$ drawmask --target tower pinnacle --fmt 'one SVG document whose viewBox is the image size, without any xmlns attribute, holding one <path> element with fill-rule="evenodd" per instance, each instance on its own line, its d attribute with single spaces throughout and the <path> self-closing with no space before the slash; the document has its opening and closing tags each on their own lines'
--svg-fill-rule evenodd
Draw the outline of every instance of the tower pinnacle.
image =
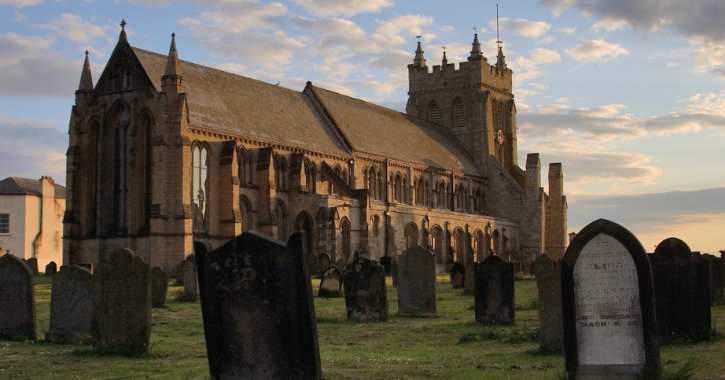
<svg viewBox="0 0 725 380">
<path fill-rule="evenodd" d="M 443 68 L 444 67 L 448 64 L 448 62 L 446 54 L 446 48 L 444 45 L 442 48 L 443 52 L 442 63 Z"/>
<path fill-rule="evenodd" d="M 93 91 L 93 85 L 90 65 L 89 60 L 89 53 L 86 49 L 85 54 L 85 59 L 83 65 L 81 76 L 79 84 L 78 90 L 83 92 L 88 91 Z"/>
<path fill-rule="evenodd" d="M 182 88 L 182 78 L 175 40 L 175 33 L 172 33 L 170 47 L 167 59 L 166 69 L 162 78 L 162 83 L 163 91 L 168 93 L 173 92 L 180 93 Z"/>
<path fill-rule="evenodd" d="M 415 52 L 415 57 L 413 62 L 413 66 L 416 67 L 421 68 L 426 67 L 426 61 L 424 57 L 424 52 L 422 49 L 420 40 L 421 36 L 415 36 L 418 40 L 417 44 L 417 48 Z"/>
<path fill-rule="evenodd" d="M 472 49 L 469 56 L 468 60 L 476 60 L 481 58 L 483 54 L 482 52 L 480 43 L 478 37 L 478 33 L 474 33 L 474 39 L 472 43 Z"/>
</svg>

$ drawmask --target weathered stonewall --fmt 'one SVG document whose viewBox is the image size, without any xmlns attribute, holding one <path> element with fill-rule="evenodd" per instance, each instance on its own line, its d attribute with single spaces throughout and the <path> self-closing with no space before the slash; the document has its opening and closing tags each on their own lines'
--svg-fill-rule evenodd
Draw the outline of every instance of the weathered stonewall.
<svg viewBox="0 0 725 380">
<path fill-rule="evenodd" d="M 562 315 L 561 292 L 561 266 L 546 255 L 542 255 L 537 257 L 533 264 L 534 268 L 538 292 L 539 332 L 538 337 L 541 350 L 545 352 L 558 352 L 563 350 L 563 332 Z"/>
<path fill-rule="evenodd" d="M 57 271 L 57 265 L 55 262 L 51 261 L 46 265 L 44 273 L 47 276 L 53 276 Z"/>
<path fill-rule="evenodd" d="M 397 289 L 398 293 L 398 300 L 399 314 L 403 316 L 424 317 L 436 316 L 436 295 L 435 291 L 436 281 L 436 270 L 434 253 L 420 246 L 416 245 L 406 250 L 398 258 L 398 277 L 399 281 Z"/>
<path fill-rule="evenodd" d="M 22 260 L 11 254 L 6 254 L 0 257 L 0 339 L 21 340 L 36 340 L 35 325 L 35 313 L 31 271 Z"/>
<path fill-rule="evenodd" d="M 725 304 L 725 260 L 710 254 L 706 254 L 702 256 L 708 263 L 708 269 L 710 281 L 711 295 L 711 305 L 720 305 Z"/>
<path fill-rule="evenodd" d="M 667 339 L 687 338 L 695 340 L 709 339 L 711 331 L 710 289 L 707 262 L 699 255 L 692 254 L 690 249 L 685 242 L 676 238 L 668 238 L 661 242 L 656 248 L 651 260 L 654 277 L 657 319 L 660 337 Z"/>
<path fill-rule="evenodd" d="M 89 342 L 91 338 L 93 314 L 93 275 L 84 268 L 77 266 L 62 266 L 59 272 L 52 278 L 51 306 L 50 327 L 45 336 L 46 340 L 54 343 L 75 344 Z"/>
<path fill-rule="evenodd" d="M 363 257 L 356 257 L 353 262 L 347 265 L 343 272 L 343 276 L 345 299 L 348 320 L 363 322 L 368 322 L 385 321 L 388 317 L 388 308 L 387 293 L 384 269 L 380 264 Z"/>
<path fill-rule="evenodd" d="M 168 284 L 168 279 L 165 273 L 161 268 L 157 267 L 153 267 L 151 271 L 152 293 L 152 308 L 160 308 L 165 306 Z"/>
<path fill-rule="evenodd" d="M 183 288 L 184 286 L 183 295 L 183 300 L 188 301 L 193 301 L 197 300 L 199 295 L 197 273 L 195 260 L 193 255 L 189 255 L 186 259 L 183 264 Z"/>
<path fill-rule="evenodd" d="M 208 360 L 212 379 L 321 379 L 321 372 L 315 314 L 309 275 L 305 267 L 300 233 L 294 234 L 286 245 L 253 232 L 246 232 L 211 252 L 203 243 L 195 242 L 195 252 L 199 273 L 199 282 Z"/>
<path fill-rule="evenodd" d="M 458 262 L 453 262 L 450 272 L 450 280 L 451 284 L 454 289 L 459 289 L 464 287 L 465 281 L 465 267 Z"/>
<path fill-rule="evenodd" d="M 482 262 L 476 264 L 476 271 L 475 276 L 476 280 L 475 303 L 475 316 L 477 322 L 485 324 L 513 324 L 515 317 L 514 272 L 512 263 L 507 263 L 499 257 L 493 255 L 488 257 Z"/>
<path fill-rule="evenodd" d="M 568 377 L 578 379 L 614 380 L 659 379 L 661 370 L 654 301 L 653 285 L 650 266 L 645 250 L 635 236 L 619 225 L 604 219 L 600 219 L 585 227 L 572 241 L 561 262 L 562 278 L 562 294 L 566 369 Z"/>
<path fill-rule="evenodd" d="M 321 275 L 321 279 L 318 294 L 319 297 L 328 298 L 341 297 L 343 296 L 342 289 L 342 275 L 340 271 L 335 267 L 331 267 L 324 271 Z"/>
<path fill-rule="evenodd" d="M 27 265 L 31 272 L 32 276 L 37 276 L 39 272 L 38 271 L 38 263 L 36 258 L 30 258 L 25 260 L 25 264 Z"/>
<path fill-rule="evenodd" d="M 148 265 L 129 249 L 117 249 L 102 256 L 94 274 L 94 314 L 92 330 L 95 351 L 130 355 L 140 355 L 148 352 L 151 323 L 151 271 Z"/>
</svg>

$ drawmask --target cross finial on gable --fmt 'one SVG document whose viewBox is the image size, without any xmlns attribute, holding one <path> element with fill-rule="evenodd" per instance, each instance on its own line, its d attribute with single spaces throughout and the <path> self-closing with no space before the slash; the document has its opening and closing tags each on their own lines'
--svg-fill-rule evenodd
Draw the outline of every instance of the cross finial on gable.
<svg viewBox="0 0 725 380">
<path fill-rule="evenodd" d="M 121 22 L 120 25 L 122 29 L 123 32 L 125 29 L 125 27 L 127 24 L 124 18 Z"/>
</svg>

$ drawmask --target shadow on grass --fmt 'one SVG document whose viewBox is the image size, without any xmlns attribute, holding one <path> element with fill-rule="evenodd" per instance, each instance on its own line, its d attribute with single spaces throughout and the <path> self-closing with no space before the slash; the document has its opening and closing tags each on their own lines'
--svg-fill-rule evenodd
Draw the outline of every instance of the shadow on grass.
<svg viewBox="0 0 725 380">
<path fill-rule="evenodd" d="M 497 341 L 508 344 L 520 344 L 536 342 L 538 338 L 538 330 L 528 328 L 525 326 L 520 329 L 499 329 L 487 328 L 480 332 L 474 333 L 468 333 L 461 336 L 456 344 L 467 344 L 476 342 L 493 341 Z"/>
</svg>

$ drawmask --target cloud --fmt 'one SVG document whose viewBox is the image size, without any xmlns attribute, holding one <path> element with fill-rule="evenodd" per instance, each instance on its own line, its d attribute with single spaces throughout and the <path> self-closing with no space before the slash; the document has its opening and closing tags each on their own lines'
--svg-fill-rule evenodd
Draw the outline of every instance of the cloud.
<svg viewBox="0 0 725 380">
<path fill-rule="evenodd" d="M 531 52 L 530 56 L 531 60 L 538 64 L 548 64 L 553 63 L 560 62 L 561 59 L 559 54 L 552 50 L 542 48 L 538 48 Z"/>
<path fill-rule="evenodd" d="M 0 160 L 4 163 L 0 168 L 0 179 L 11 175 L 38 178 L 42 175 L 50 175 L 60 183 L 65 182 L 65 150 L 67 146 L 67 134 L 52 122 L 11 117 L 0 113 L 0 128 L 3 132 L 3 137 L 0 141 Z"/>
<path fill-rule="evenodd" d="M 561 28 L 557 28 L 556 31 L 561 34 L 565 34 L 568 35 L 573 34 L 576 32 L 576 28 L 574 27 L 559 27 Z"/>
<path fill-rule="evenodd" d="M 360 13 L 377 12 L 384 8 L 391 6 L 392 0 L 292 0 L 297 4 L 301 6 L 315 15 L 324 17 L 337 16 L 342 16 L 349 17 Z"/>
<path fill-rule="evenodd" d="M 17 8 L 20 8 L 34 6 L 41 4 L 45 1 L 43 0 L 0 0 L 0 6 L 4 5 L 9 6 L 13 6 Z"/>
<path fill-rule="evenodd" d="M 101 26 L 96 24 L 90 20 L 83 20 L 81 16 L 71 13 L 62 13 L 53 21 L 49 24 L 40 25 L 41 28 L 48 29 L 61 36 L 76 43 L 87 46 L 97 39 L 108 35 L 110 28 L 106 26 Z"/>
<path fill-rule="evenodd" d="M 77 86 L 80 75 L 81 61 L 73 61 L 59 55 L 51 49 L 53 41 L 49 38 L 20 35 L 15 33 L 0 34 L 0 95 L 8 95 L 12 96 L 25 95 L 52 96 L 67 96 L 72 95 Z"/>
<path fill-rule="evenodd" d="M 499 22 L 502 30 L 512 30 L 518 35 L 525 38 L 539 38 L 545 35 L 550 30 L 551 26 L 547 22 L 541 21 L 534 21 L 522 18 L 516 19 L 500 18 Z M 490 27 L 495 30 L 496 20 L 492 20 L 490 23 Z"/>
<path fill-rule="evenodd" d="M 606 32 L 619 30 L 627 27 L 628 23 L 624 20 L 605 17 L 596 22 L 592 27 L 593 30 L 598 31 L 606 31 Z"/>
<path fill-rule="evenodd" d="M 602 39 L 596 39 L 594 40 L 582 40 L 574 47 L 565 50 L 568 55 L 577 60 L 587 62 L 605 62 L 621 56 L 628 55 L 629 51 L 625 48 L 615 43 L 611 43 Z"/>
</svg>

